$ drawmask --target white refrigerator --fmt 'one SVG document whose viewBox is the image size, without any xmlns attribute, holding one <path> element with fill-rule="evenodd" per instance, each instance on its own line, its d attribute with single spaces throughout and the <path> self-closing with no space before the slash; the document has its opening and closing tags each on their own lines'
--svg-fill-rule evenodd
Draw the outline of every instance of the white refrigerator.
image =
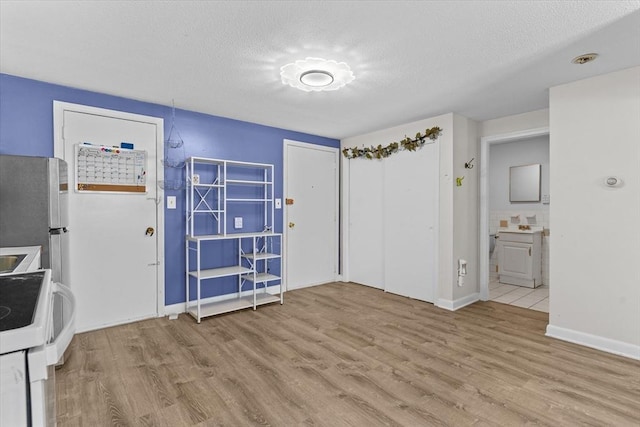
<svg viewBox="0 0 640 427">
<path fill-rule="evenodd" d="M 51 270 L 51 280 L 72 288 L 69 278 L 68 170 L 66 161 L 56 158 L 0 155 L 0 247 L 42 246 L 41 256 L 42 268 Z M 54 332 L 59 333 L 64 322 L 62 315 L 67 310 L 62 308 L 62 300 L 54 299 L 54 311 L 59 314 L 54 320 Z"/>
</svg>

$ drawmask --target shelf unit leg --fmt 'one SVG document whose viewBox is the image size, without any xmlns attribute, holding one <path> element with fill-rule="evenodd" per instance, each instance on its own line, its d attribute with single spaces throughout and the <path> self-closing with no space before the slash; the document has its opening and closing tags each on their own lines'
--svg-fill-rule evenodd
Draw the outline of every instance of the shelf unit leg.
<svg viewBox="0 0 640 427">
<path fill-rule="evenodd" d="M 197 291 L 197 323 L 200 323 L 201 317 L 201 276 L 200 278 L 201 272 L 201 251 L 200 242 L 199 239 L 196 243 L 196 251 L 197 261 L 196 259 L 197 267 L 197 277 L 196 281 Z"/>
<path fill-rule="evenodd" d="M 283 246 L 282 235 L 278 235 L 278 239 L 280 250 L 279 249 L 280 255 L 279 261 L 280 267 L 280 304 L 283 305 L 284 301 L 284 283 L 285 273 L 283 269 Z"/>
<path fill-rule="evenodd" d="M 255 311 L 257 307 L 256 297 L 256 293 L 257 265 L 257 259 L 255 259 L 257 240 L 258 242 L 257 237 L 254 236 L 252 240 L 252 248 L 254 255 L 254 262 L 252 270 L 253 270 L 253 279 L 252 283 L 253 289 L 253 310 Z"/>
</svg>

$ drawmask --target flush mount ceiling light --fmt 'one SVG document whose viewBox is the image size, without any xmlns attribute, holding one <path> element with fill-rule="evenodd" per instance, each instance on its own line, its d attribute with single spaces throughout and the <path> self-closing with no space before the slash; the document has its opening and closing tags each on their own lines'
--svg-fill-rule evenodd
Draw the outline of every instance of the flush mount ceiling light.
<svg viewBox="0 0 640 427">
<path fill-rule="evenodd" d="M 587 53 L 589 54 L 585 54 L 578 56 L 572 60 L 572 63 L 581 65 L 590 62 L 594 61 L 598 56 L 598 54 L 596 53 Z"/>
<path fill-rule="evenodd" d="M 356 79 L 347 63 L 309 57 L 304 60 L 299 60 L 281 67 L 281 77 L 283 83 L 307 92 L 315 91 L 330 91 L 337 90 Z"/>
</svg>

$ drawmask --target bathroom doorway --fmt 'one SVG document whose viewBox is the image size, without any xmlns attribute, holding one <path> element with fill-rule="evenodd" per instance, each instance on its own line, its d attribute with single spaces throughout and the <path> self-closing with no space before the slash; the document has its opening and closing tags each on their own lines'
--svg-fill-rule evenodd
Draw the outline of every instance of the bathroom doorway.
<svg viewBox="0 0 640 427">
<path fill-rule="evenodd" d="M 481 137 L 480 228 L 480 298 L 536 310 L 548 312 L 549 259 L 548 252 L 549 209 L 549 129 L 545 127 L 512 133 Z M 500 282 L 497 270 L 499 250 L 492 239 L 500 230 L 511 229 L 521 226 L 542 230 L 540 263 L 542 267 L 541 275 L 542 285 L 534 287 L 520 286 Z M 536 202 L 511 202 L 509 195 L 509 171 L 511 166 L 533 164 L 541 164 L 540 200 Z"/>
</svg>

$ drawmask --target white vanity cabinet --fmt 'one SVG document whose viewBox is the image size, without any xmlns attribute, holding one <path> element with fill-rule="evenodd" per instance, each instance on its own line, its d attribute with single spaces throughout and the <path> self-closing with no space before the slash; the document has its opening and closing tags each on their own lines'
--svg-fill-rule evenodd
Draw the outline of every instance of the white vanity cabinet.
<svg viewBox="0 0 640 427">
<path fill-rule="evenodd" d="M 500 230 L 498 234 L 498 263 L 499 282 L 502 283 L 534 288 L 542 285 L 541 260 L 542 232 L 535 230 L 510 230 L 504 231 Z"/>
</svg>

